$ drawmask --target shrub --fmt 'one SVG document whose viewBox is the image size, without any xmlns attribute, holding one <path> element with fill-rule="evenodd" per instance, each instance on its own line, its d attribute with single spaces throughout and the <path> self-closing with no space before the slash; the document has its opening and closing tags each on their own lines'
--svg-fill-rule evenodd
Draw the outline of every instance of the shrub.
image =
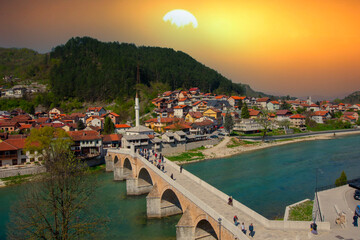
<svg viewBox="0 0 360 240">
<path fill-rule="evenodd" d="M 347 184 L 347 177 L 344 171 L 342 171 L 341 175 L 337 180 L 336 178 L 335 184 L 337 187 Z"/>
</svg>

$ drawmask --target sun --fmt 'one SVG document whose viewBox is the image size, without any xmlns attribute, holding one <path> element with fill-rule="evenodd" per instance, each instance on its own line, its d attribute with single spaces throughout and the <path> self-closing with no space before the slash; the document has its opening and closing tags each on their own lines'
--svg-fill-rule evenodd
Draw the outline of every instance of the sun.
<svg viewBox="0 0 360 240">
<path fill-rule="evenodd" d="M 194 27 L 192 28 L 196 28 L 198 27 L 198 23 L 197 20 L 194 15 L 189 12 L 185 10 L 179 9 L 175 9 L 165 14 L 164 18 L 162 19 L 166 22 L 170 21 L 172 25 L 173 24 L 174 24 L 178 27 L 183 27 L 190 24 Z"/>
</svg>

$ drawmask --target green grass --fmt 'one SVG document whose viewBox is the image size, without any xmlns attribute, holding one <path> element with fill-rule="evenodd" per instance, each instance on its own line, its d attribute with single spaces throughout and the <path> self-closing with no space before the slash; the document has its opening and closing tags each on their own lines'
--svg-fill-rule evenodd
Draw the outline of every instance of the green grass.
<svg viewBox="0 0 360 240">
<path fill-rule="evenodd" d="M 91 167 L 89 167 L 89 171 L 90 173 L 99 171 L 103 171 L 106 167 L 106 165 L 104 164 L 102 164 L 97 166 Z"/>
<path fill-rule="evenodd" d="M 312 213 L 313 205 L 313 201 L 307 201 L 305 202 L 300 204 L 296 206 L 290 208 L 289 215 L 289 220 L 296 221 L 311 221 L 312 219 Z"/>
<path fill-rule="evenodd" d="M 204 147 L 200 147 L 195 149 L 179 154 L 181 155 L 172 156 L 166 157 L 171 161 L 176 161 L 181 162 L 186 161 L 203 160 L 205 157 L 202 152 L 197 152 L 206 148 Z"/>
<path fill-rule="evenodd" d="M 6 186 L 19 184 L 29 181 L 34 176 L 29 174 L 30 175 L 18 175 L 10 177 L 3 178 L 1 179 L 5 184 Z"/>
<path fill-rule="evenodd" d="M 231 141 L 228 145 L 227 143 L 227 148 L 234 148 L 240 146 L 242 146 L 250 144 L 259 144 L 256 142 L 249 141 L 243 140 L 239 140 L 235 138 L 231 138 Z"/>
</svg>

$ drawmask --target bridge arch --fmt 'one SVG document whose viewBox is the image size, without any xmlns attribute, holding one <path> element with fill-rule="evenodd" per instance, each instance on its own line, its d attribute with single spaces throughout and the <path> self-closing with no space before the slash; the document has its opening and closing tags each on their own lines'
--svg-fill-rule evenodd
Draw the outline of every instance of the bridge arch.
<svg viewBox="0 0 360 240">
<path fill-rule="evenodd" d="M 161 216 L 168 216 L 172 215 L 181 214 L 183 213 L 183 209 L 179 199 L 175 193 L 172 189 L 168 188 L 162 193 L 161 198 L 160 204 L 161 210 Z"/>
<path fill-rule="evenodd" d="M 121 161 L 119 160 L 118 156 L 115 155 L 114 162 L 114 166 L 119 166 Z"/>
<path fill-rule="evenodd" d="M 213 227 L 209 221 L 205 219 L 201 219 L 197 224 L 195 228 L 195 239 L 199 239 L 214 240 L 218 240 L 217 234 L 216 233 Z"/>
<path fill-rule="evenodd" d="M 133 171 L 132 165 L 129 159 L 127 158 L 125 158 L 123 164 L 123 168 L 124 174 L 125 176 L 132 175 L 132 171 Z"/>
<path fill-rule="evenodd" d="M 144 167 L 140 169 L 138 176 L 138 182 L 139 186 L 149 185 L 153 185 L 153 181 L 151 176 L 148 170 Z"/>
</svg>

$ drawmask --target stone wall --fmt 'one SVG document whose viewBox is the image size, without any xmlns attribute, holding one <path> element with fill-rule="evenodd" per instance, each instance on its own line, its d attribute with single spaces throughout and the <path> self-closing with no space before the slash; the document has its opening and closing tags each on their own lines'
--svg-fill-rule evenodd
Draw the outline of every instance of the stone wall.
<svg viewBox="0 0 360 240">
<path fill-rule="evenodd" d="M 36 174 L 40 173 L 45 172 L 45 167 L 43 166 L 33 166 L 29 167 L 13 167 L 6 169 L 1 169 L 0 172 L 0 178 L 13 177 L 11 176 L 23 175 Z"/>
</svg>

